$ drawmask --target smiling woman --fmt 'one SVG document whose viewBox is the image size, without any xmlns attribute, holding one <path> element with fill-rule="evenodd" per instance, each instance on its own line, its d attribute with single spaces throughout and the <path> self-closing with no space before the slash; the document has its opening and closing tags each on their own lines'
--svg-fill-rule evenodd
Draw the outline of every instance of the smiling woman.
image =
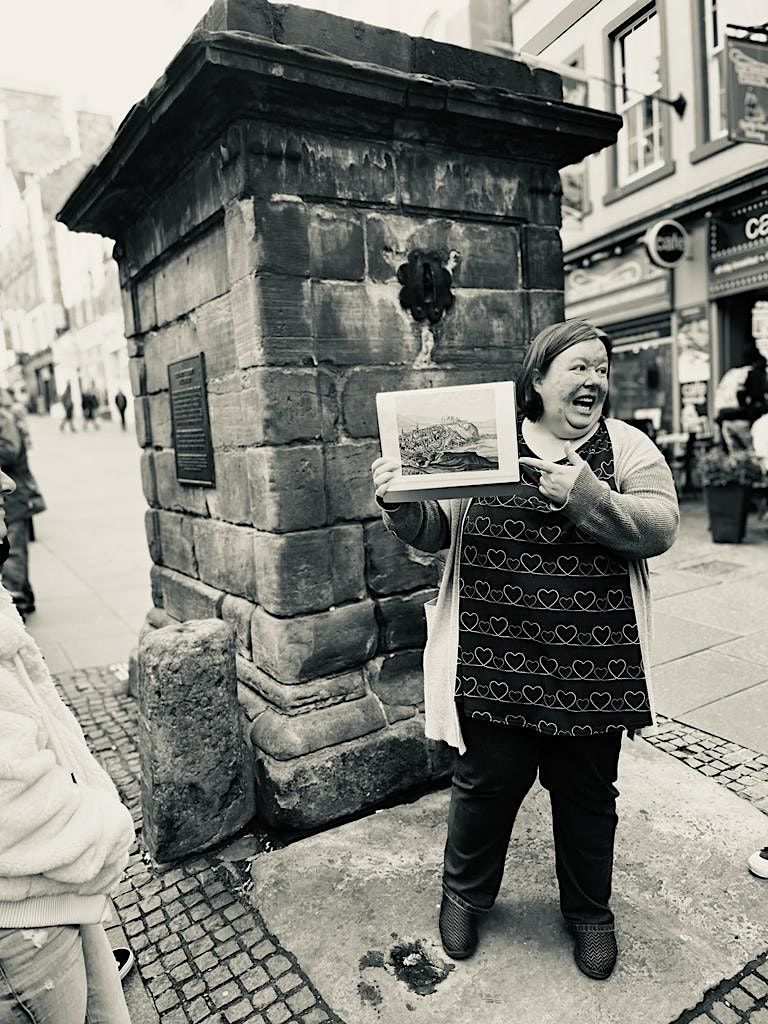
<svg viewBox="0 0 768 1024">
<path fill-rule="evenodd" d="M 646 435 L 625 423 L 604 418 L 610 378 L 610 339 L 589 323 L 574 321 L 546 327 L 530 345 L 518 384 L 518 445 L 523 474 L 509 495 L 387 506 L 386 497 L 394 467 L 382 458 L 373 463 L 374 484 L 387 527 L 406 543 L 426 551 L 449 550 L 437 603 L 428 612 L 428 640 L 424 658 L 426 735 L 452 743 L 460 752 L 454 779 L 444 860 L 440 931 L 445 951 L 457 960 L 472 955 L 476 946 L 478 920 L 494 903 L 501 884 L 506 852 L 517 811 L 537 775 L 550 793 L 561 909 L 566 926 L 575 936 L 574 955 L 579 969 L 592 978 L 607 979 L 616 963 L 617 947 L 610 904 L 619 754 L 623 736 L 654 724 L 649 657 L 650 596 L 645 558 L 666 551 L 676 536 L 678 513 L 674 484 L 662 455 Z"/>
</svg>

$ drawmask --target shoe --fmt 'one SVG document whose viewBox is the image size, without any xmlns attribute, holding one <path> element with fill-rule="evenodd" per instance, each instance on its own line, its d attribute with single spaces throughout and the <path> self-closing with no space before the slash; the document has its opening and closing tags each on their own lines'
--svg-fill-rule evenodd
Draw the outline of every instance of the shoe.
<svg viewBox="0 0 768 1024">
<path fill-rule="evenodd" d="M 618 949 L 614 931 L 588 930 L 569 929 L 575 937 L 574 958 L 577 966 L 582 973 L 595 980 L 606 980 L 612 972 L 617 961 Z"/>
<path fill-rule="evenodd" d="M 444 951 L 451 959 L 458 960 L 468 959 L 476 950 L 478 940 L 477 921 L 482 912 L 468 909 L 449 898 L 444 892 L 441 905 L 439 919 L 439 931 Z"/>
<path fill-rule="evenodd" d="M 748 866 L 751 873 L 758 877 L 764 878 L 768 878 L 768 847 L 764 847 L 750 856 L 748 860 Z"/>
<path fill-rule="evenodd" d="M 124 979 L 133 967 L 135 962 L 134 956 L 131 950 L 125 946 L 121 946 L 113 949 L 112 951 L 115 959 L 119 977 L 121 981 Z"/>
</svg>

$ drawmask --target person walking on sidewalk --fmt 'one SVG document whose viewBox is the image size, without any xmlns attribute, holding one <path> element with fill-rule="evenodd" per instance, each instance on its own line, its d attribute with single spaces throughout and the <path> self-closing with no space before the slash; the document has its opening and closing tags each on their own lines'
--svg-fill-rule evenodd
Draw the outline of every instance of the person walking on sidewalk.
<svg viewBox="0 0 768 1024">
<path fill-rule="evenodd" d="M 117 966 L 103 926 L 109 907 L 109 896 L 122 876 L 134 838 L 133 821 L 111 781 L 89 751 L 79 724 L 59 697 L 39 649 L 26 630 L 7 592 L 0 586 L 0 872 L 0 1022 L 34 1021 L 49 1024 L 82 1024 L 86 1019 L 104 1024 L 130 1024 Z M 8 555 L 8 543 L 0 499 L 0 562 Z M 15 486 L 8 476 L 0 473 L 0 491 L 7 497 Z"/>
<path fill-rule="evenodd" d="M 125 418 L 127 403 L 127 399 L 122 390 L 119 390 L 116 395 L 114 400 L 119 414 L 121 424 L 121 428 L 124 432 L 126 429 L 126 422 Z"/>
<path fill-rule="evenodd" d="M 62 407 L 64 411 L 64 417 L 61 421 L 59 429 L 63 432 L 68 425 L 71 432 L 75 432 L 74 419 L 74 405 L 71 390 L 71 384 L 68 382 L 62 395 L 61 400 Z"/>
<path fill-rule="evenodd" d="M 439 931 L 445 952 L 455 960 L 469 957 L 476 949 L 478 921 L 496 902 L 516 813 L 537 775 L 550 794 L 560 905 L 579 969 L 593 979 L 606 979 L 615 967 L 617 952 L 611 897 L 619 754 L 622 738 L 654 723 L 650 678 L 650 601 L 646 558 L 669 549 L 678 531 L 678 508 L 673 480 L 661 453 L 646 435 L 628 424 L 602 416 L 608 395 L 611 349 L 610 339 L 589 323 L 574 321 L 549 326 L 537 336 L 526 355 L 519 382 L 518 442 L 522 477 L 510 495 L 386 505 L 387 490 L 400 467 L 382 458 L 372 464 L 374 486 L 386 527 L 405 543 L 430 553 L 449 549 L 437 601 L 427 608 L 428 639 L 424 655 L 426 735 L 458 748 L 445 846 Z"/>
</svg>

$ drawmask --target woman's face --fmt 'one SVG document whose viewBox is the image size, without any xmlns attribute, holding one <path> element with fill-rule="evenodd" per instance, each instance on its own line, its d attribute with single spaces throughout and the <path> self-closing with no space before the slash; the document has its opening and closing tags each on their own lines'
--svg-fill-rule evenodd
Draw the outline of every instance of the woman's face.
<svg viewBox="0 0 768 1024">
<path fill-rule="evenodd" d="M 16 488 L 14 481 L 5 473 L 0 470 L 0 540 L 4 540 L 7 535 L 7 528 L 5 518 L 5 495 L 13 492 Z"/>
<path fill-rule="evenodd" d="M 541 398 L 543 405 L 543 413 L 538 421 L 557 437 L 565 439 L 574 439 L 584 436 L 596 423 L 600 417 L 608 391 L 609 362 L 605 346 L 598 338 L 575 344 L 554 358 L 543 375 L 534 376 L 533 386 Z"/>
</svg>

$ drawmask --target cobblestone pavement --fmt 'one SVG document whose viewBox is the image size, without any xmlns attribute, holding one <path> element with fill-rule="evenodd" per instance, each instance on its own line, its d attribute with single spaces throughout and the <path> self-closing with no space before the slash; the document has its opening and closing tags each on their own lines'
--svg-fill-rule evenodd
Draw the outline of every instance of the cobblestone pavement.
<svg viewBox="0 0 768 1024">
<path fill-rule="evenodd" d="M 136 956 L 137 967 L 163 1024 L 345 1024 L 328 1006 L 296 960 L 267 929 L 258 911 L 249 903 L 249 860 L 274 846 L 274 837 L 247 835 L 171 868 L 154 866 L 142 845 L 136 700 L 127 693 L 127 666 L 116 665 L 105 668 L 75 671 L 55 677 L 61 693 L 79 719 L 89 745 L 113 779 L 126 805 L 131 809 L 139 836 L 125 879 L 115 900 L 125 932 Z M 648 741 L 768 812 L 768 757 L 670 719 L 662 719 L 659 734 Z M 732 978 L 725 979 L 697 1005 L 670 1024 L 768 1024 L 768 950 Z"/>
</svg>

